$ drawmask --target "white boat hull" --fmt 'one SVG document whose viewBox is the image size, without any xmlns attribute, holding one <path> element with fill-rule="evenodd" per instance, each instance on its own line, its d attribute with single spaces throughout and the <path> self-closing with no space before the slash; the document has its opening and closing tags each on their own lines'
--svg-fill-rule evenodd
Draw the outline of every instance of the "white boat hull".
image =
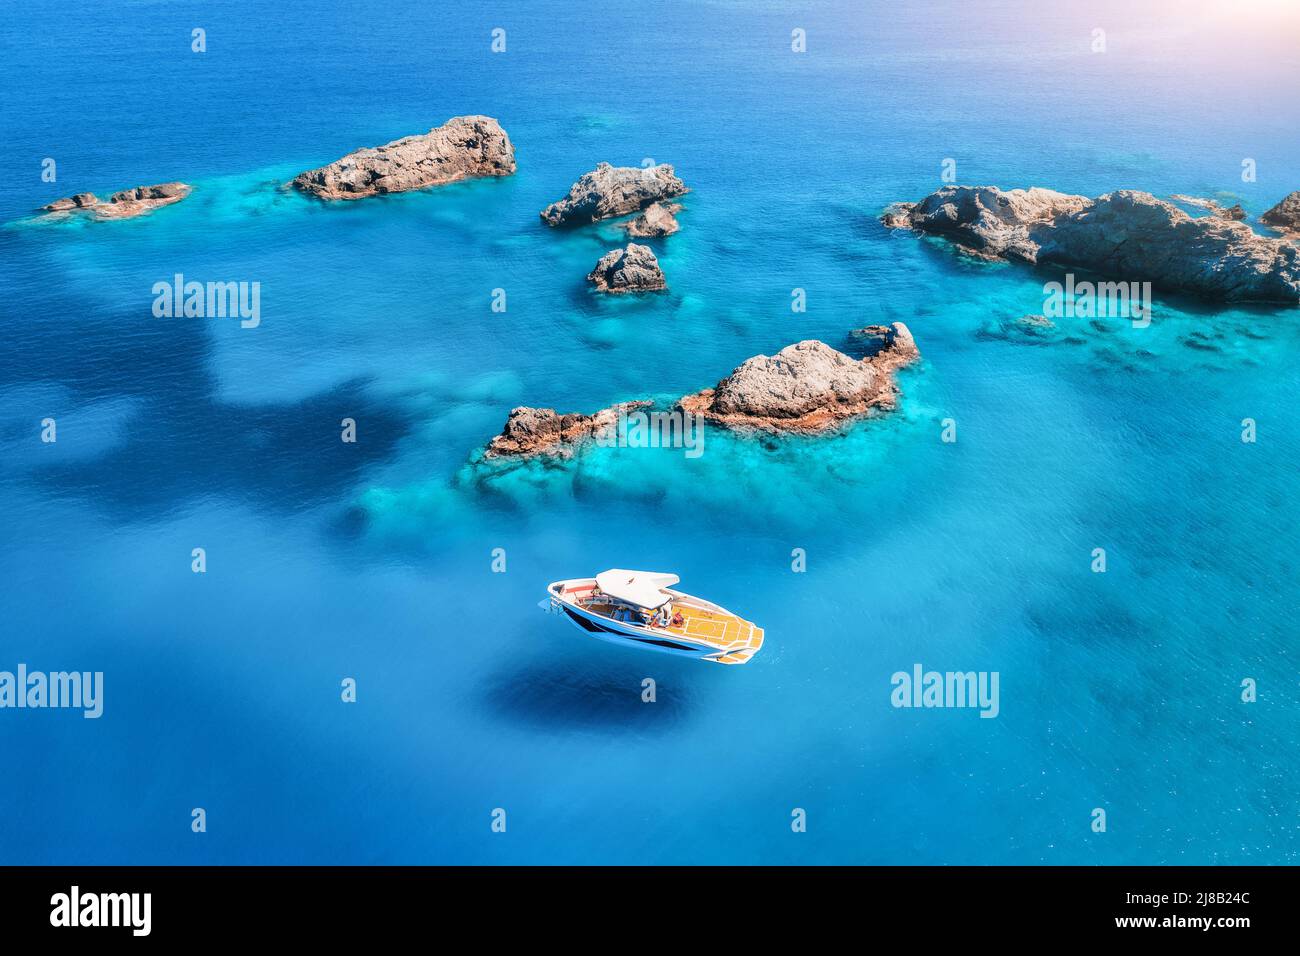
<svg viewBox="0 0 1300 956">
<path fill-rule="evenodd" d="M 686 617 L 682 626 L 658 627 L 618 620 L 587 607 L 595 587 L 595 579 L 573 579 L 552 583 L 548 588 L 552 608 L 562 613 L 578 628 L 596 639 L 624 646 L 727 664 L 745 663 L 762 644 L 763 631 L 718 605 L 679 591 L 663 589 L 673 597 L 673 606 Z"/>
</svg>

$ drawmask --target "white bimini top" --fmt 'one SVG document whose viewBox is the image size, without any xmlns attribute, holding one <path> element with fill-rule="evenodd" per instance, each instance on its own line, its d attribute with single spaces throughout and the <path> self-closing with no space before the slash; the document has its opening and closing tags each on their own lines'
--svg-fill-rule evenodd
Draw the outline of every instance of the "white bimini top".
<svg viewBox="0 0 1300 956">
<path fill-rule="evenodd" d="M 680 577 L 672 574 L 611 568 L 596 575 L 597 586 L 607 595 L 645 609 L 656 609 L 672 600 L 672 596 L 662 589 L 679 583 Z"/>
</svg>

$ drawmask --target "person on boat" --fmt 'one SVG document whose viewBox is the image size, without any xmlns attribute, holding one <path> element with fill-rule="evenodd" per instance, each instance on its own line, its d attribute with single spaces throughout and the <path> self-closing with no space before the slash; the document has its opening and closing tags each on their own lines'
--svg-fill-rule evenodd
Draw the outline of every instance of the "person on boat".
<svg viewBox="0 0 1300 956">
<path fill-rule="evenodd" d="M 655 621 L 656 626 L 667 628 L 672 622 L 672 611 L 671 602 L 663 604 Z"/>
<path fill-rule="evenodd" d="M 674 610 L 671 619 L 671 625 L 679 627 L 684 625 L 684 618 L 680 611 Z"/>
</svg>

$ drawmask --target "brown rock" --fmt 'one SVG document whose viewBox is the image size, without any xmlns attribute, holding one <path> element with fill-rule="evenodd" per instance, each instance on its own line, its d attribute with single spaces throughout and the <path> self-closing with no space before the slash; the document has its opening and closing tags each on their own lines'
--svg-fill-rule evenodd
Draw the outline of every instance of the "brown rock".
<svg viewBox="0 0 1300 956">
<path fill-rule="evenodd" d="M 910 331 L 901 323 L 895 323 L 879 336 L 882 345 L 878 353 L 858 361 L 817 340 L 807 340 L 788 346 L 773 356 L 760 355 L 747 360 L 715 387 L 681 398 L 679 408 L 732 429 L 786 434 L 815 434 L 875 410 L 894 408 L 898 392 L 893 373 L 920 357 Z"/>
<path fill-rule="evenodd" d="M 182 183 L 174 182 L 150 186 L 143 186 L 114 193 L 110 196 L 109 202 L 113 203 L 136 202 L 182 198 L 189 193 L 190 187 Z"/>
<path fill-rule="evenodd" d="M 574 449 L 604 429 L 616 426 L 620 410 L 629 413 L 652 405 L 650 401 L 632 401 L 611 406 L 591 415 L 573 413 L 561 415 L 551 408 L 517 407 L 510 412 L 502 432 L 490 442 L 485 452 L 485 458 L 529 457 L 540 454 L 564 458 L 572 456 Z"/>
<path fill-rule="evenodd" d="M 156 208 L 178 202 L 188 196 L 192 187 L 184 183 L 173 182 L 149 186 L 142 186 L 113 193 L 107 201 L 102 201 L 93 193 L 84 193 L 58 200 L 43 207 L 43 211 L 59 213 L 84 210 L 100 220 L 132 218 L 150 212 Z"/>
<path fill-rule="evenodd" d="M 869 358 L 887 350 L 897 350 L 896 355 L 901 356 L 910 352 L 915 357 L 919 357 L 919 353 L 907 327 L 901 323 L 895 323 L 891 325 L 870 325 L 863 328 L 850 331 L 849 338 L 864 348 Z"/>
<path fill-rule="evenodd" d="M 807 340 L 784 348 L 774 356 L 757 356 L 746 361 L 715 387 L 679 399 L 677 409 L 731 429 L 782 434 L 816 434 L 878 409 L 893 408 L 898 392 L 893 373 L 920 357 L 908 327 L 896 322 L 878 333 L 882 348 L 870 358 L 856 360 L 817 340 Z M 574 414 L 562 415 L 549 408 L 517 407 L 510 412 L 503 431 L 490 442 L 484 453 L 485 460 L 543 456 L 569 458 L 581 444 L 618 425 L 620 412 L 627 414 L 652 406 L 650 401 L 632 401 L 611 406 L 591 415 Z"/>
<path fill-rule="evenodd" d="M 346 200 L 426 188 L 469 178 L 511 175 L 516 171 L 513 144 L 496 119 L 485 116 L 459 116 L 425 134 L 407 137 L 381 146 L 357 150 L 328 165 L 301 173 L 290 184 L 302 191 L 323 199 Z"/>
<path fill-rule="evenodd" d="M 683 208 L 678 204 L 666 205 L 656 202 L 647 207 L 641 214 L 627 223 L 623 227 L 631 237 L 657 238 L 675 234 L 681 226 L 673 215 Z"/>
</svg>

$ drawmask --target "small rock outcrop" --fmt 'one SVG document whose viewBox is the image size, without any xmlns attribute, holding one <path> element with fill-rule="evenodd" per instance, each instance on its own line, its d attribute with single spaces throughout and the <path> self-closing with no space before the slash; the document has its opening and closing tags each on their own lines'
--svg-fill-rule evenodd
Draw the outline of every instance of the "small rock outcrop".
<svg viewBox="0 0 1300 956">
<path fill-rule="evenodd" d="M 912 352 L 912 357 L 920 357 L 907 327 L 901 323 L 894 323 L 890 325 L 870 325 L 849 332 L 849 339 L 870 357 L 876 356 L 885 351 L 895 350 L 895 358 Z"/>
<path fill-rule="evenodd" d="M 52 212 L 60 212 L 91 208 L 101 203 L 95 193 L 88 192 L 57 200 L 41 208 L 45 211 Z"/>
<path fill-rule="evenodd" d="M 42 207 L 43 211 L 51 213 L 87 212 L 95 218 L 104 220 L 134 218 L 157 208 L 179 202 L 191 193 L 192 187 L 179 181 L 148 186 L 142 186 L 113 193 L 107 200 L 101 200 L 93 193 L 84 193 L 61 199 Z"/>
<path fill-rule="evenodd" d="M 1176 202 L 1207 210 L 1211 214 L 1218 217 L 1234 221 L 1243 221 L 1248 217 L 1246 212 L 1239 202 L 1227 208 L 1216 200 L 1181 194 L 1174 194 L 1169 198 Z"/>
<path fill-rule="evenodd" d="M 1261 216 L 1260 221 L 1289 236 L 1300 238 L 1300 189 L 1291 193 Z"/>
<path fill-rule="evenodd" d="M 602 257 L 586 279 L 595 284 L 597 291 L 615 294 L 655 291 L 666 289 L 665 276 L 652 250 L 644 245 L 629 243 L 625 248 L 612 250 Z"/>
<path fill-rule="evenodd" d="M 657 202 L 647 207 L 641 214 L 628 222 L 623 226 L 629 237 L 648 238 L 664 237 L 675 233 L 681 228 L 674 214 L 682 209 L 680 204 L 665 204 Z"/>
<path fill-rule="evenodd" d="M 580 225 L 636 212 L 652 204 L 684 194 L 688 191 L 684 182 L 675 175 L 673 166 L 665 164 L 644 168 L 630 167 L 614 167 L 607 163 L 600 163 L 596 169 L 583 175 L 570 189 L 564 198 L 550 205 L 540 213 L 541 219 L 551 227 Z"/>
<path fill-rule="evenodd" d="M 604 429 L 616 427 L 620 411 L 626 414 L 651 405 L 650 401 L 632 401 L 605 408 L 591 415 L 573 413 L 562 415 L 549 408 L 516 407 L 510 412 L 502 432 L 491 441 L 484 453 L 486 459 L 532 457 L 539 454 L 562 458 L 571 457 L 576 447 L 588 440 Z"/>
<path fill-rule="evenodd" d="M 411 136 L 377 147 L 359 149 L 325 166 L 303 172 L 291 181 L 292 186 L 306 193 L 328 200 L 349 200 L 426 188 L 471 178 L 513 175 L 516 169 L 513 143 L 495 118 L 474 115 L 455 117 L 426 134 Z"/>
<path fill-rule="evenodd" d="M 948 186 L 916 203 L 891 206 L 881 219 L 887 226 L 942 236 L 980 257 L 1083 268 L 1116 279 L 1151 282 L 1156 286 L 1226 301 L 1300 302 L 1300 249 L 1286 241 L 1257 235 L 1248 225 L 1218 216 L 1192 217 L 1176 206 L 1141 191 L 1121 190 L 1092 199 L 1040 189 L 1002 191 L 995 187 Z"/>
<path fill-rule="evenodd" d="M 880 350 L 865 359 L 855 359 L 818 340 L 807 340 L 788 346 L 772 356 L 759 355 L 745 361 L 715 387 L 682 398 L 677 405 L 684 411 L 704 416 L 706 420 L 740 431 L 760 431 L 778 434 L 816 434 L 877 409 L 894 408 L 898 392 L 893 373 L 919 358 L 919 352 L 908 328 L 900 322 L 886 328 L 868 333 L 880 339 Z"/>
</svg>

